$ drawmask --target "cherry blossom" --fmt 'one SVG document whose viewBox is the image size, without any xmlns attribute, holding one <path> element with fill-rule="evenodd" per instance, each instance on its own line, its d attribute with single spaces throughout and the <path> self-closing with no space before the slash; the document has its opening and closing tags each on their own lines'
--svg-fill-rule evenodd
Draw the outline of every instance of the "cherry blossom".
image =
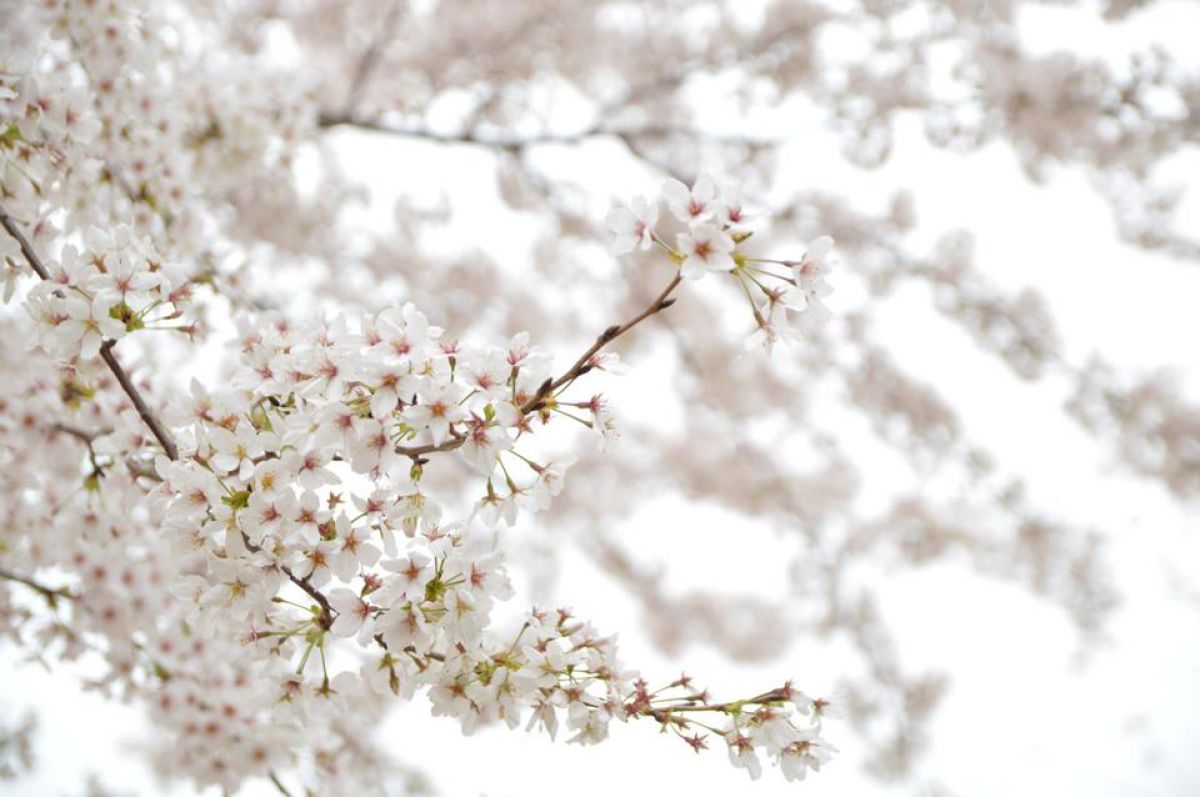
<svg viewBox="0 0 1200 797">
<path fill-rule="evenodd" d="M 680 271 L 685 278 L 696 280 L 713 271 L 732 271 L 737 265 L 733 257 L 734 245 L 733 239 L 724 231 L 712 225 L 700 224 L 692 227 L 688 232 L 679 234 L 677 238 L 677 247 L 684 257 Z"/>
<path fill-rule="evenodd" d="M 605 222 L 612 235 L 609 245 L 612 254 L 619 255 L 627 253 L 639 248 L 643 251 L 649 250 L 655 240 L 654 226 L 658 223 L 659 209 L 657 204 L 640 197 L 634 199 L 630 208 L 619 206 L 613 208 L 608 215 Z"/>
<path fill-rule="evenodd" d="M 367 736 L 389 701 L 421 699 L 469 732 L 492 724 L 564 732 L 573 744 L 601 744 L 616 723 L 646 722 L 695 740 L 711 714 L 743 766 L 758 768 L 760 752 L 795 778 L 824 761 L 816 752 L 826 705 L 813 702 L 802 730 L 792 724 L 801 713 L 778 688 L 741 701 L 714 702 L 683 679 L 654 690 L 621 660 L 615 640 L 564 609 L 518 609 L 518 627 L 499 608 L 519 598 L 509 576 L 507 530 L 571 490 L 572 446 L 589 433 L 609 442 L 619 434 L 621 412 L 596 387 L 624 370 L 608 344 L 682 299 L 681 280 L 726 271 L 745 286 L 751 261 L 738 248 L 749 231 L 738 197 L 704 175 L 691 187 L 670 181 L 662 195 L 683 230 L 672 247 L 657 234 L 661 199 L 639 199 L 608 214 L 613 253 L 654 250 L 665 287 L 640 313 L 605 329 L 583 353 L 564 364 L 521 331 L 482 345 L 444 332 L 410 302 L 355 312 L 303 312 L 249 299 L 248 278 L 232 261 L 272 257 L 265 246 L 237 247 L 235 198 L 248 189 L 264 202 L 292 176 L 287 147 L 313 133 L 298 117 L 308 99 L 255 77 L 263 64 L 247 53 L 226 68 L 193 64 L 170 18 L 188 9 L 120 0 L 101 4 L 40 4 L 13 17 L 17 37 L 0 31 L 0 211 L 4 291 L 25 313 L 0 319 L 7 340 L 29 340 L 36 352 L 4 366 L 13 383 L 0 386 L 0 446 L 5 462 L 0 580 L 33 589 L 47 604 L 57 656 L 96 655 L 104 690 L 145 706 L 161 738 L 160 755 L 173 775 L 226 791 L 327 759 L 338 736 Z M 177 357 L 201 358 L 206 327 L 223 312 L 237 333 L 213 341 L 216 376 L 190 379 Z M 819 274 L 827 248 L 814 247 L 795 278 L 804 291 L 827 290 Z M 352 793 L 354 768 L 330 765 L 313 791 Z M 65 578 L 64 587 L 42 587 L 40 577 Z M 251 190 L 234 176 L 246 168 Z"/>
<path fill-rule="evenodd" d="M 701 175 L 690 188 L 680 181 L 672 179 L 664 183 L 662 191 L 670 210 L 678 220 L 690 224 L 703 223 L 716 215 L 718 208 L 716 201 L 716 189 L 714 181 L 707 175 Z"/>
</svg>

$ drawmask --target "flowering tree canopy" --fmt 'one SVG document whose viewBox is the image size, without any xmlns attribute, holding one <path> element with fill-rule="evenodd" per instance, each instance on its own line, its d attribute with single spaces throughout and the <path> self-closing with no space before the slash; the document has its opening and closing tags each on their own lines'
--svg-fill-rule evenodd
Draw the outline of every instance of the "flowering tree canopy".
<svg viewBox="0 0 1200 797">
<path fill-rule="evenodd" d="M 756 779 L 767 762 L 798 781 L 850 744 L 881 777 L 904 778 L 924 744 L 923 726 L 946 684 L 939 674 L 904 670 L 865 571 L 963 555 L 976 570 L 1009 579 L 1064 607 L 1086 640 L 1098 636 L 1116 599 L 1098 530 L 1077 527 L 1027 496 L 1023 482 L 970 436 L 950 402 L 893 358 L 873 313 L 911 286 L 1016 381 L 1064 386 L 1066 413 L 1137 473 L 1185 501 L 1200 495 L 1200 413 L 1166 377 L 1130 378 L 1099 356 L 1073 362 L 1041 297 L 998 287 L 973 261 L 970 235 L 958 231 L 915 249 L 913 198 L 901 191 L 870 211 L 827 186 L 798 189 L 777 179 L 802 134 L 788 119 L 817 119 L 855 170 L 885 167 L 905 124 L 916 120 L 931 147 L 964 154 L 1004 141 L 1037 181 L 1059 168 L 1081 170 L 1109 204 L 1125 241 L 1190 262 L 1200 246 L 1171 215 L 1185 195 L 1169 182 L 1171 160 L 1200 137 L 1200 80 L 1159 49 L 1130 53 L 1125 64 L 1023 45 L 1020 2 L 561 2 L 0 0 L 0 262 L 6 308 L 0 315 L 0 634 L 52 662 L 88 661 L 102 670 L 91 685 L 144 708 L 158 732 L 149 753 L 164 776 L 234 792 L 252 780 L 329 794 L 387 792 L 395 758 L 370 735 L 391 704 L 419 699 L 469 732 L 484 726 L 535 729 L 584 745 L 605 741 L 612 722 L 648 724 L 699 751 L 716 748 Z M 510 568 L 545 583 L 564 547 L 582 550 L 645 610 L 647 630 L 668 653 L 702 640 L 741 660 L 773 660 L 799 635 L 848 640 L 856 662 L 839 701 L 807 694 L 802 671 L 733 695 L 711 695 L 697 678 L 633 670 L 618 657 L 614 630 L 517 590 Z M 652 562 L 610 530 L 635 518 L 652 493 L 675 493 L 794 535 L 803 544 L 782 570 L 792 592 L 775 603 L 729 591 L 671 592 Z M 376 162 L 369 182 L 352 174 L 356 146 L 461 150 L 509 215 L 475 230 L 396 162 Z M 898 489 L 868 495 L 852 435 L 837 435 L 826 408 L 859 419 L 905 474 Z M 617 374 L 654 372 L 661 361 L 669 391 L 609 398 Z M 1068 12 L 1117 27 L 1155 3 L 1113 1 Z M 621 192 L 593 188 L 599 170 L 568 166 L 592 157 L 621 170 Z M 389 190 L 397 195 L 385 222 L 366 219 Z M 514 264 L 499 236 L 529 243 Z M 0 729 L 19 752 L 27 724 Z M 534 541 L 510 545 L 517 527 L 532 529 Z"/>
</svg>

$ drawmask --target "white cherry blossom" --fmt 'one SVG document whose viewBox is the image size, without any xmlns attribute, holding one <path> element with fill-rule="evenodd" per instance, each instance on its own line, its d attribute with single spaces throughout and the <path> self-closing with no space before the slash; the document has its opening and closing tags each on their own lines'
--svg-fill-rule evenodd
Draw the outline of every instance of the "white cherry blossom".
<svg viewBox="0 0 1200 797">
<path fill-rule="evenodd" d="M 734 242 L 730 235 L 718 227 L 708 224 L 693 225 L 690 230 L 677 236 L 677 247 L 684 257 L 681 267 L 681 273 L 686 279 L 696 280 L 712 272 L 730 271 L 737 265 L 733 258 Z"/>
<path fill-rule="evenodd" d="M 718 208 L 715 183 L 709 175 L 701 175 L 691 188 L 678 180 L 672 179 L 665 182 L 662 191 L 669 208 L 677 219 L 690 225 L 708 221 L 716 215 Z"/>
<path fill-rule="evenodd" d="M 610 233 L 609 249 L 613 255 L 627 254 L 637 248 L 643 251 L 649 250 L 653 244 L 655 235 L 654 226 L 658 223 L 659 209 L 658 204 L 639 197 L 633 200 L 629 208 L 618 205 L 611 210 L 606 218 L 605 223 Z"/>
</svg>

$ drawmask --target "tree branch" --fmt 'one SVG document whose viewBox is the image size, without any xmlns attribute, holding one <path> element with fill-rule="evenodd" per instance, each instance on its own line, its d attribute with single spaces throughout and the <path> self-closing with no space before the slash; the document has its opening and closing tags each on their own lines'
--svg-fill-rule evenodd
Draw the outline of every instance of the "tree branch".
<svg viewBox="0 0 1200 797">
<path fill-rule="evenodd" d="M 291 793 L 282 783 L 277 774 L 273 769 L 268 774 L 270 782 L 274 785 L 278 792 L 286 797 L 292 797 Z"/>
<path fill-rule="evenodd" d="M 100 355 L 134 406 L 139 415 L 158 441 L 170 459 L 178 460 L 177 446 L 170 435 L 148 406 L 112 351 L 115 341 L 107 341 L 100 347 Z M 12 238 L 16 240 L 28 264 L 42 280 L 50 281 L 49 272 L 13 218 L 0 205 L 0 223 Z"/>
<path fill-rule="evenodd" d="M 178 460 L 178 451 L 175 443 L 169 433 L 154 414 L 145 401 L 120 364 L 112 350 L 114 342 L 109 340 L 100 347 L 100 356 L 108 366 L 131 401 L 142 420 L 146 424 L 165 451 L 170 460 Z"/>
<path fill-rule="evenodd" d="M 523 413 L 531 412 L 539 401 L 551 392 L 572 381 L 590 369 L 589 361 L 605 346 L 643 321 L 672 305 L 675 300 L 668 298 L 683 279 L 678 273 L 657 297 L 637 316 L 623 324 L 610 327 L 603 332 L 589 348 L 577 360 L 570 369 L 549 385 L 539 390 L 537 395 L 521 408 Z"/>
<path fill-rule="evenodd" d="M 320 605 L 321 609 L 320 626 L 327 631 L 333 622 L 333 611 L 326 597 L 322 592 L 311 585 L 306 578 L 298 578 L 288 566 L 282 564 L 281 569 L 290 581 L 301 589 Z"/>
<path fill-rule="evenodd" d="M 593 125 L 573 134 L 544 133 L 526 137 L 514 136 L 490 138 L 478 136 L 472 129 L 456 134 L 444 134 L 424 129 L 391 126 L 377 119 L 370 119 L 354 115 L 352 101 L 343 112 L 323 111 L 318 115 L 318 127 L 325 128 L 344 126 L 446 144 L 466 144 L 514 152 L 538 145 L 575 145 L 591 138 L 611 136 L 621 139 L 641 159 L 636 139 L 682 135 L 726 142 L 765 145 L 781 143 L 776 140 L 737 135 L 708 134 L 691 128 L 659 124 L 625 129 L 608 127 L 604 121 L 634 103 L 676 87 L 698 72 L 718 70 L 742 62 L 754 63 L 771 57 L 779 47 L 789 44 L 792 37 L 809 33 L 812 25 L 808 22 L 783 28 L 722 59 L 696 58 L 679 65 L 676 69 L 629 86 L 616 97 L 599 105 Z M 356 97 L 362 74 L 369 72 L 378 56 L 378 40 L 366 54 L 352 83 L 351 98 Z"/>
<path fill-rule="evenodd" d="M 12 238 L 16 240 L 28 264 L 42 280 L 48 281 L 51 276 L 25 236 L 16 224 L 15 220 L 0 205 L 0 223 Z"/>
<path fill-rule="evenodd" d="M 590 360 L 607 345 L 648 318 L 671 306 L 675 300 L 669 297 L 683 279 L 678 272 L 655 299 L 638 315 L 622 324 L 610 326 L 601 333 L 592 344 L 575 362 L 572 366 L 555 380 L 548 380 L 540 386 L 536 394 L 519 408 L 523 416 L 538 409 L 549 394 L 576 379 L 591 369 Z M 399 446 L 395 449 L 397 453 L 414 458 L 430 453 L 454 450 L 466 443 L 466 436 L 456 436 L 442 443 L 409 447 Z"/>
<path fill-rule="evenodd" d="M 74 595 L 66 587 L 52 588 L 44 585 L 31 578 L 14 573 L 6 569 L 0 568 L 0 579 L 7 580 L 22 584 L 42 595 L 53 605 L 58 598 L 75 599 Z"/>
<path fill-rule="evenodd" d="M 89 445 L 98 437 L 106 435 L 111 433 L 113 429 L 107 428 L 95 431 L 90 431 L 61 422 L 56 422 L 49 427 L 55 431 L 63 433 L 75 438 Z"/>
<path fill-rule="evenodd" d="M 742 135 L 706 133 L 691 128 L 660 124 L 629 128 L 612 128 L 601 122 L 574 133 L 543 133 L 526 136 L 480 136 L 472 130 L 456 133 L 440 133 L 425 128 L 393 126 L 377 119 L 366 118 L 348 113 L 323 112 L 318 115 L 318 126 L 322 128 L 347 127 L 443 144 L 463 144 L 511 152 L 518 152 L 540 145 L 557 145 L 574 146 L 593 138 L 616 137 L 632 148 L 636 146 L 636 140 L 684 135 L 696 138 L 731 143 L 741 143 L 761 146 L 780 143 L 776 140 Z"/>
</svg>

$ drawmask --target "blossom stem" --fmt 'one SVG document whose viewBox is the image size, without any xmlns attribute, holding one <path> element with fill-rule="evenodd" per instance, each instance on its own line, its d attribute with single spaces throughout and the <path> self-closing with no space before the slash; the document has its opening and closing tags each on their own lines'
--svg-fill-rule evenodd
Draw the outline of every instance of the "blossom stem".
<svg viewBox="0 0 1200 797">
<path fill-rule="evenodd" d="M 792 278 L 766 269 L 756 268 L 750 265 L 749 269 L 755 273 L 774 278 L 794 286 L 796 285 L 796 280 Z M 795 265 L 794 261 L 765 260 L 763 259 L 747 258 L 746 264 L 759 263 L 770 263 L 787 266 Z"/>
<path fill-rule="evenodd" d="M 668 125 L 646 125 L 639 127 L 609 127 L 603 121 L 574 133 L 544 133 L 527 136 L 480 136 L 473 129 L 458 133 L 441 133 L 423 128 L 394 126 L 382 121 L 348 113 L 324 112 L 318 115 L 317 124 L 319 128 L 349 127 L 407 138 L 429 141 L 442 144 L 461 144 L 517 153 L 537 146 L 552 145 L 578 145 L 595 138 L 612 137 L 622 141 L 632 148 L 640 139 L 663 139 L 675 136 L 686 136 L 730 143 L 764 144 L 771 140 L 742 135 L 704 133 L 694 129 Z"/>
<path fill-rule="evenodd" d="M 574 415 L 559 408 L 555 407 L 553 411 L 565 417 L 575 421 L 589 428 L 593 428 L 592 422 Z"/>
<path fill-rule="evenodd" d="M 513 448 L 500 452 L 512 455 L 523 461 L 533 470 L 540 473 L 545 468 Z"/>
</svg>

